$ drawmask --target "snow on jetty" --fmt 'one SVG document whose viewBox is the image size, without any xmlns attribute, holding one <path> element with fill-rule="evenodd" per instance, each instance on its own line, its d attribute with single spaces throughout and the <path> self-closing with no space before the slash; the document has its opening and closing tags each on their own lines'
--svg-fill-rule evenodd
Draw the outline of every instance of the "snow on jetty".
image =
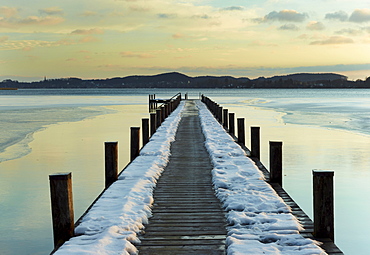
<svg viewBox="0 0 370 255">
<path fill-rule="evenodd" d="M 162 124 L 151 138 L 149 143 L 141 150 L 140 155 L 135 160 L 131 162 L 118 178 L 104 193 L 96 202 L 85 216 L 75 230 L 76 237 L 72 238 L 59 248 L 54 254 L 60 255 L 65 254 L 136 254 L 137 250 L 134 244 L 139 241 L 137 234 L 143 227 L 151 215 L 151 206 L 153 202 L 153 198 L 152 193 L 158 178 L 167 164 L 170 153 L 170 147 L 171 143 L 174 139 L 181 116 L 181 112 L 184 106 L 184 101 L 179 106 Z"/>
<path fill-rule="evenodd" d="M 252 160 L 247 157 L 244 151 L 215 119 L 202 102 L 196 102 L 200 113 L 201 123 L 206 140 L 205 144 L 211 158 L 214 167 L 212 172 L 213 176 L 213 181 L 217 196 L 221 201 L 227 213 L 227 220 L 230 225 L 228 228 L 227 247 L 227 254 L 301 254 L 326 254 L 313 240 L 303 237 L 298 233 L 302 228 L 296 218 L 291 214 L 291 210 L 264 179 L 262 172 L 257 167 Z"/>
</svg>

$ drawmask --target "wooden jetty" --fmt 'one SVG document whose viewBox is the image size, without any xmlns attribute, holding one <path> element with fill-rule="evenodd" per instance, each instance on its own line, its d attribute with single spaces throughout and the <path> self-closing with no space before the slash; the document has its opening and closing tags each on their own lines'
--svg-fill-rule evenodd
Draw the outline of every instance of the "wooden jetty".
<svg viewBox="0 0 370 255">
<path fill-rule="evenodd" d="M 158 182 L 154 194 L 154 205 L 152 209 L 153 214 L 141 237 L 141 242 L 138 246 L 139 254 L 225 254 L 226 224 L 224 211 L 221 206 L 220 202 L 216 197 L 213 189 L 211 172 L 212 168 L 208 153 L 204 146 L 204 138 L 201 128 L 197 110 L 193 101 L 188 100 L 185 106 L 185 111 L 182 116 L 176 136 L 176 140 L 172 143 L 170 160 Z"/>
<path fill-rule="evenodd" d="M 141 254 L 226 254 L 227 250 L 226 242 L 227 232 L 226 212 L 217 198 L 213 188 L 211 171 L 213 167 L 208 153 L 204 146 L 205 139 L 201 129 L 199 113 L 194 100 L 186 100 L 180 123 L 174 141 L 171 145 L 171 154 L 169 161 L 157 183 L 153 194 L 154 202 L 152 209 L 152 215 L 145 227 L 138 235 L 141 242 L 135 245 Z M 278 159 L 281 155 L 281 142 L 270 143 L 270 154 L 275 155 L 272 160 L 273 165 L 269 172 L 259 160 L 259 128 L 253 126 L 251 151 L 245 145 L 245 136 L 244 119 L 237 119 L 238 127 L 236 138 L 235 134 L 236 128 L 234 127 L 235 115 L 224 109 L 208 98 L 202 96 L 202 101 L 207 105 L 209 109 L 234 139 L 246 152 L 264 174 L 266 179 L 277 193 L 292 210 L 292 214 L 300 221 L 304 228 L 300 233 L 304 237 L 322 242 L 321 247 L 329 254 L 336 255 L 343 254 L 333 241 L 334 237 L 329 233 L 322 233 L 315 228 L 321 228 L 311 220 L 282 188 L 282 182 L 278 175 L 282 173 L 281 164 Z M 163 106 L 150 116 L 151 136 L 178 103 L 172 104 L 170 99 L 170 106 Z M 114 179 L 116 179 L 117 166 L 113 166 Z M 135 155 L 139 154 L 137 144 L 134 145 Z M 62 241 L 55 240 L 57 250 Z M 145 135 L 148 136 L 148 127 L 145 127 Z M 115 181 L 111 180 L 106 186 L 109 190 L 110 183 Z M 322 184 L 322 178 L 318 182 L 322 186 L 329 186 Z M 148 125 L 148 121 L 142 122 Z M 68 202 L 72 204 L 69 197 Z M 64 240 L 68 240 L 71 235 Z"/>
</svg>

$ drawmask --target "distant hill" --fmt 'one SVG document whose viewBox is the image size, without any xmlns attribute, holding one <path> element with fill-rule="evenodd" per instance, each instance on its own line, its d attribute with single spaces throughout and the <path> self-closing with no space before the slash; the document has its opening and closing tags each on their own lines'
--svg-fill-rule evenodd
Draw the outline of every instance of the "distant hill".
<svg viewBox="0 0 370 255">
<path fill-rule="evenodd" d="M 255 79 L 250 79 L 246 77 L 237 78 L 230 76 L 203 76 L 191 77 L 181 73 L 173 72 L 154 75 L 138 75 L 123 77 L 119 77 L 104 79 L 92 79 L 86 80 L 78 78 L 45 79 L 37 82 L 22 82 L 11 80 L 5 80 L 0 83 L 0 88 L 370 88 L 370 78 L 365 81 L 348 81 L 347 77 L 339 74 L 329 73 L 304 73 L 292 74 L 281 76 L 275 76 L 267 78 L 263 77 Z"/>
<path fill-rule="evenodd" d="M 295 81 L 307 82 L 311 82 L 324 80 L 328 80 L 332 81 L 337 80 L 346 80 L 349 78 L 343 75 L 332 73 L 298 73 L 296 74 L 292 74 L 280 76 L 275 76 L 268 78 L 264 78 L 272 81 L 276 81 L 281 79 L 283 80 L 287 80 L 291 79 Z"/>
</svg>

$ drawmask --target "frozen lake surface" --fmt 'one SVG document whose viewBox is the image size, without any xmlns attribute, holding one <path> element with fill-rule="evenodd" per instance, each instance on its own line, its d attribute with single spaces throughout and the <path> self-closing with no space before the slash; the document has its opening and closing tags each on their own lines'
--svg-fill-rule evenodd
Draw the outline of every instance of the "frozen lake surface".
<svg viewBox="0 0 370 255">
<path fill-rule="evenodd" d="M 103 188 L 103 145 L 104 141 L 120 141 L 120 168 L 128 162 L 129 126 L 140 126 L 141 118 L 148 117 L 147 99 L 149 94 L 156 93 L 157 97 L 168 98 L 180 91 L 176 90 L 34 90 L 0 91 L 0 192 L 2 220 L 0 224 L 0 233 L 3 237 L 0 243 L 0 254 L 48 254 L 52 248 L 51 220 L 49 198 L 48 175 L 57 172 L 72 171 L 75 203 L 75 218 L 79 217 Z M 370 225 L 366 220 L 370 205 L 365 202 L 370 191 L 370 162 L 369 155 L 370 131 L 369 126 L 370 90 L 207 90 L 186 90 L 191 98 L 197 98 L 200 92 L 206 95 L 232 112 L 236 112 L 236 117 L 246 117 L 246 128 L 253 125 L 261 126 L 261 157 L 264 164 L 268 167 L 268 140 L 283 140 L 284 166 L 284 187 L 308 215 L 312 215 L 312 188 L 311 173 L 313 169 L 330 169 L 335 171 L 335 208 L 336 244 L 347 254 L 367 254 L 367 230 Z M 347 217 L 355 213 L 356 217 Z"/>
</svg>

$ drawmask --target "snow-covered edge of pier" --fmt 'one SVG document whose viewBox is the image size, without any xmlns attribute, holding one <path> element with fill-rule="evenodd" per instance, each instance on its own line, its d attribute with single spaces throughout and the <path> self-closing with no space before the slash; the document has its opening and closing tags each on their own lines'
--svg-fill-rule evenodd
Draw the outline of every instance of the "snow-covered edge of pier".
<svg viewBox="0 0 370 255">
<path fill-rule="evenodd" d="M 205 145 L 210 155 L 213 166 L 212 174 L 215 191 L 227 213 L 228 230 L 227 245 L 227 255 L 252 254 L 276 254 L 299 255 L 326 254 L 315 241 L 304 237 L 298 233 L 303 228 L 295 217 L 291 214 L 291 210 L 264 179 L 263 174 L 245 152 L 224 129 L 202 102 L 197 101 L 203 132 L 206 140 Z"/>
<path fill-rule="evenodd" d="M 118 178 L 102 195 L 83 218 L 80 224 L 76 227 L 75 232 L 76 236 L 72 238 L 59 248 L 54 254 L 58 255 L 67 254 L 136 254 L 138 249 L 133 245 L 139 241 L 137 234 L 143 227 L 151 215 L 151 206 L 153 202 L 153 190 L 159 177 L 167 164 L 170 154 L 170 145 L 174 141 L 176 132 L 181 118 L 181 113 L 184 107 L 184 102 L 181 102 L 179 106 L 162 124 L 157 130 L 135 160 L 131 162 Z"/>
</svg>

